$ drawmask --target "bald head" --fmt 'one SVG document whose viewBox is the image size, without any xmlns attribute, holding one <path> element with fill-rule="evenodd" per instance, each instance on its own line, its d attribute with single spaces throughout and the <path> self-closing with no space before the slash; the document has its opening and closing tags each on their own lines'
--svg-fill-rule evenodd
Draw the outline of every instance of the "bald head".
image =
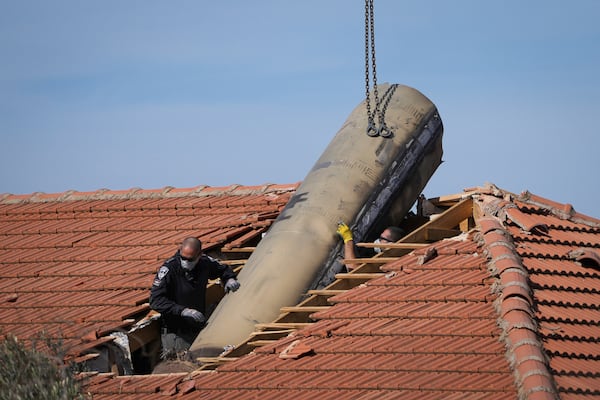
<svg viewBox="0 0 600 400">
<path fill-rule="evenodd" d="M 180 252 L 182 256 L 188 258 L 192 258 L 190 259 L 196 258 L 200 255 L 202 248 L 201 242 L 198 238 L 194 237 L 186 237 L 183 241 L 180 247 Z"/>
</svg>

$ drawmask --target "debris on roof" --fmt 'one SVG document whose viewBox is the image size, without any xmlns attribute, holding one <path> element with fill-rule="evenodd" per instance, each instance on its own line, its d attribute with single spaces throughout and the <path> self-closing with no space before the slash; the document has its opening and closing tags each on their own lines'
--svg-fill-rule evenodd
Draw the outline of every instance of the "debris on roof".
<svg viewBox="0 0 600 400">
<path fill-rule="evenodd" d="M 323 289 L 310 291 L 300 304 L 286 306 L 277 320 L 258 326 L 246 343 L 211 361 L 206 359 L 195 373 L 119 376 L 114 373 L 86 374 L 86 391 L 101 399 L 131 399 L 176 396 L 187 398 L 306 398 L 465 398 L 581 399 L 600 396 L 600 271 L 597 264 L 600 245 L 600 220 L 577 213 L 573 208 L 528 193 L 516 195 L 490 185 L 457 195 L 428 200 L 445 211 L 418 224 L 396 243 L 378 245 L 386 250 L 361 264 L 351 273 L 338 274 L 335 282 Z M 69 241 L 73 235 L 97 233 L 98 239 L 107 233 L 91 231 L 87 223 L 73 218 L 96 212 L 97 222 L 121 221 L 128 209 L 118 201 L 103 205 L 104 211 L 80 203 L 87 211 L 70 210 L 66 215 L 55 210 L 58 204 L 27 201 L 9 205 L 20 209 L 18 213 L 0 201 L 2 269 L 0 315 L 4 332 L 21 332 L 18 326 L 54 326 L 75 340 L 72 344 L 97 348 L 119 324 L 128 330 L 145 317 L 100 321 L 114 302 L 123 302 L 123 313 L 130 316 L 143 306 L 137 275 L 152 276 L 162 255 L 155 252 L 145 268 L 129 260 L 126 268 L 117 266 L 112 258 L 129 243 L 149 243 L 167 249 L 178 241 L 176 237 L 158 244 L 151 234 L 162 236 L 167 222 L 140 242 L 134 229 L 119 231 L 111 249 L 107 240 L 92 248 L 93 241 Z M 35 264 L 46 252 L 27 247 L 23 235 L 48 237 L 45 248 L 57 255 L 56 261 Z M 104 261 L 78 261 L 81 256 L 101 248 Z M 88 292 L 93 303 L 81 304 L 76 295 Z M 157 205 L 145 208 L 149 215 L 161 214 Z M 45 279 L 52 279 L 52 290 L 44 290 Z M 35 314 L 37 306 L 54 313 Z M 190 220 L 206 217 L 189 213 Z M 168 207 L 163 218 L 172 218 Z"/>
<path fill-rule="evenodd" d="M 314 349 L 305 343 L 300 340 L 295 340 L 279 353 L 279 358 L 284 359 L 297 359 L 303 356 L 315 353 L 314 352 Z"/>
<path fill-rule="evenodd" d="M 183 238 L 190 235 L 198 235 L 203 242 L 205 251 L 224 252 L 218 254 L 221 259 L 233 258 L 231 264 L 237 266 L 235 259 L 244 255 L 234 251 L 254 246 L 287 202 L 297 185 L 246 186 L 233 185 L 225 188 L 200 186 L 188 189 L 131 190 L 125 191 L 68 192 L 54 194 L 0 195 L 0 334 L 11 334 L 26 342 L 33 342 L 39 334 L 62 341 L 69 356 L 76 358 L 87 354 L 88 366 L 101 371 L 110 371 L 111 367 L 106 358 L 116 359 L 121 352 L 112 342 L 119 333 L 127 334 L 131 353 L 146 346 L 150 337 L 158 335 L 157 326 L 148 306 L 149 289 L 157 269 L 165 258 L 171 256 Z M 101 350 L 108 346 L 110 350 L 106 355 Z"/>
</svg>

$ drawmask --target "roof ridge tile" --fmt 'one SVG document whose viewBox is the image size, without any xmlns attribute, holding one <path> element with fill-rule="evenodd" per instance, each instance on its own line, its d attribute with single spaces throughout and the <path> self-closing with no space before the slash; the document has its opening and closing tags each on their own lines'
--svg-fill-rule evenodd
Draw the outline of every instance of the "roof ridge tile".
<svg viewBox="0 0 600 400">
<path fill-rule="evenodd" d="M 499 188 L 491 183 L 486 183 L 484 187 L 480 187 L 473 196 L 475 198 L 487 198 L 495 200 L 488 200 L 484 206 L 486 214 L 499 217 L 504 222 L 506 219 L 506 209 L 513 208 L 517 209 L 521 208 L 514 202 L 520 202 L 527 205 L 535 206 L 559 218 L 560 219 L 582 224 L 596 228 L 600 228 L 600 219 L 596 218 L 577 212 L 571 204 L 567 203 L 560 203 L 534 194 L 527 190 L 517 195 Z"/>
<path fill-rule="evenodd" d="M 486 232 L 481 234 L 483 245 L 486 249 L 489 261 L 488 271 L 497 279 L 494 287 L 498 294 L 496 308 L 499 313 L 499 324 L 503 331 L 502 337 L 506 346 L 510 364 L 515 376 L 515 380 L 520 396 L 527 398 L 534 393 L 541 392 L 547 393 L 549 398 L 558 398 L 556 384 L 551 373 L 549 364 L 545 357 L 543 345 L 537 338 L 538 332 L 538 327 L 534 317 L 535 313 L 532 307 L 531 289 L 528 282 L 528 274 L 516 250 L 509 232 L 504 227 L 502 222 L 506 220 L 505 210 L 512 207 L 511 203 L 486 196 L 482 196 L 475 203 L 481 212 L 477 222 Z M 496 265 L 497 260 L 504 264 L 500 269 Z"/>
<path fill-rule="evenodd" d="M 28 194 L 18 194 L 4 193 L 0 194 L 0 204 L 18 204 L 73 201 L 80 200 L 106 200 L 167 198 L 193 196 L 246 195 L 255 194 L 263 194 L 289 192 L 295 191 L 301 182 L 291 184 L 281 184 L 279 185 L 268 183 L 262 185 L 248 186 L 237 184 L 216 187 L 205 185 L 200 185 L 188 188 L 176 188 L 169 185 L 159 189 L 142 189 L 138 187 L 121 190 L 111 190 L 106 188 L 102 188 L 94 191 L 83 191 L 69 190 L 62 192 L 53 193 L 35 192 Z"/>
<path fill-rule="evenodd" d="M 584 214 L 578 213 L 570 203 L 559 203 L 534 194 L 526 190 L 519 195 L 518 198 L 522 202 L 538 206 L 548 211 L 559 218 L 586 225 L 598 228 L 600 225 L 600 220 Z"/>
</svg>

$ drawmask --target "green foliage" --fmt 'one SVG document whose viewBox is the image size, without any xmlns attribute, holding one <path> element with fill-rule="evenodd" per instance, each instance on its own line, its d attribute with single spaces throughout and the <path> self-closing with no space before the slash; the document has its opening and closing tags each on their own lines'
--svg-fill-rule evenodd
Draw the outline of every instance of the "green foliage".
<svg viewBox="0 0 600 400">
<path fill-rule="evenodd" d="M 85 398 L 80 392 L 80 386 L 75 377 L 75 365 L 65 365 L 63 361 L 62 343 L 45 339 L 45 346 L 50 350 L 49 355 L 27 347 L 15 337 L 9 335 L 0 344 L 0 400 L 40 400 L 44 399 L 53 400 L 68 400 Z"/>
</svg>

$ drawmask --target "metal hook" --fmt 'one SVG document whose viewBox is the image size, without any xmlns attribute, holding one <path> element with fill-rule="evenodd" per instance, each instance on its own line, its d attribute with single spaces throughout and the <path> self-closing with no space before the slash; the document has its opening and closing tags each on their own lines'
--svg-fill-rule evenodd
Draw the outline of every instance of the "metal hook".
<svg viewBox="0 0 600 400">
<path fill-rule="evenodd" d="M 389 138 L 393 136 L 393 132 L 389 129 L 385 123 L 383 123 L 380 127 L 378 131 L 377 130 L 377 135 L 379 135 L 384 138 Z"/>
<path fill-rule="evenodd" d="M 375 137 L 379 135 L 379 133 L 373 121 L 369 121 L 369 122 L 366 133 L 367 133 L 367 135 L 371 137 Z"/>
</svg>

